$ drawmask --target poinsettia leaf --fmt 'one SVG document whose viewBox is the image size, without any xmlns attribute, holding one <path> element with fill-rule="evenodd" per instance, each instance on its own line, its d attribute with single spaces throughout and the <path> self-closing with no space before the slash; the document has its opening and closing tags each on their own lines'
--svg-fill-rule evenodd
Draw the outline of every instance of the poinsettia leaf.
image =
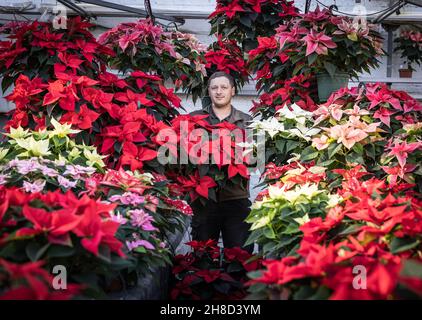
<svg viewBox="0 0 422 320">
<path fill-rule="evenodd" d="M 99 248 L 98 253 L 98 257 L 103 260 L 109 263 L 111 262 L 111 251 L 109 247 L 105 245 L 100 245 Z"/>
<path fill-rule="evenodd" d="M 239 20 L 241 24 L 242 24 L 247 27 L 251 28 L 252 24 L 252 22 L 248 15 L 242 15 Z"/>
<path fill-rule="evenodd" d="M 328 155 L 329 159 L 330 159 L 340 151 L 342 147 L 342 144 L 335 143 L 331 143 L 328 147 Z"/>
<path fill-rule="evenodd" d="M 208 189 L 208 195 L 209 199 L 214 200 L 212 201 L 217 202 L 217 198 L 216 194 L 215 189 L 211 188 L 212 189 Z"/>
<path fill-rule="evenodd" d="M 337 67 L 331 63 L 327 61 L 324 61 L 324 66 L 326 70 L 332 78 L 333 76 L 334 78 L 335 73 L 337 69 Z"/>
<path fill-rule="evenodd" d="M 330 290 L 326 287 L 324 286 L 320 286 L 316 292 L 311 296 L 307 299 L 312 300 L 328 300 L 331 294 Z"/>
<path fill-rule="evenodd" d="M 364 154 L 363 153 L 363 145 L 359 143 L 355 143 L 353 147 L 352 146 L 352 150 L 359 154 L 360 155 Z"/>
<path fill-rule="evenodd" d="M 230 263 L 227 268 L 227 273 L 230 273 L 244 271 L 243 265 L 238 262 L 239 263 Z"/>
<path fill-rule="evenodd" d="M 251 233 L 249 237 L 245 243 L 245 246 L 252 244 L 256 241 L 261 237 L 262 237 L 263 233 L 263 229 L 258 229 Z"/>
<path fill-rule="evenodd" d="M 34 262 L 39 260 L 44 254 L 50 246 L 50 243 L 47 243 L 47 244 L 43 246 L 36 242 L 30 242 L 26 247 L 25 251 L 29 259 Z"/>
<path fill-rule="evenodd" d="M 300 159 L 303 161 L 308 161 L 317 158 L 319 154 L 319 152 L 311 146 L 310 146 L 306 148 L 301 152 Z"/>
<path fill-rule="evenodd" d="M 4 76 L 2 80 L 2 90 L 3 94 L 5 93 L 10 86 L 14 83 L 14 79 L 13 77 L 5 76 Z"/>
<path fill-rule="evenodd" d="M 318 58 L 318 54 L 316 53 L 312 53 L 312 54 L 308 56 L 308 65 L 312 65 L 316 60 Z"/>
<path fill-rule="evenodd" d="M 69 257 L 75 254 L 75 248 L 73 247 L 65 246 L 53 245 L 48 249 L 47 253 L 47 257 L 50 258 L 60 258 Z"/>
<path fill-rule="evenodd" d="M 391 252 L 394 254 L 409 250 L 419 245 L 420 243 L 421 242 L 417 239 L 411 238 L 394 238 L 391 243 Z"/>
<path fill-rule="evenodd" d="M 415 277 L 421 279 L 422 279 L 422 263 L 419 262 L 415 260 L 404 260 L 403 263 L 403 267 L 401 271 L 400 275 L 404 277 Z"/>
</svg>

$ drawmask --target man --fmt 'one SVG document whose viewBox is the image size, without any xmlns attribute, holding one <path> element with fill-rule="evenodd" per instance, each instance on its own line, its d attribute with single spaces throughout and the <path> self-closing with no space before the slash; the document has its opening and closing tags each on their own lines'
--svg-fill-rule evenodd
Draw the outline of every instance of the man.
<svg viewBox="0 0 422 320">
<path fill-rule="evenodd" d="M 210 200 L 206 202 L 205 206 L 197 201 L 192 205 L 194 212 L 192 220 L 192 236 L 193 240 L 204 241 L 210 239 L 218 241 L 221 231 L 223 240 L 224 247 L 242 247 L 251 253 L 253 249 L 252 245 L 245 247 L 243 246 L 249 235 L 249 231 L 250 225 L 244 221 L 250 212 L 251 203 L 249 199 L 249 182 L 245 189 L 238 185 L 226 187 L 217 194 L 217 202 Z M 211 101 L 210 105 L 199 111 L 192 112 L 191 115 L 209 115 L 206 119 L 210 124 L 216 124 L 226 121 L 234 124 L 244 130 L 252 117 L 234 108 L 231 103 L 232 98 L 235 94 L 235 84 L 233 79 L 230 75 L 223 72 L 216 72 L 209 78 L 208 85 L 208 91 Z"/>
</svg>

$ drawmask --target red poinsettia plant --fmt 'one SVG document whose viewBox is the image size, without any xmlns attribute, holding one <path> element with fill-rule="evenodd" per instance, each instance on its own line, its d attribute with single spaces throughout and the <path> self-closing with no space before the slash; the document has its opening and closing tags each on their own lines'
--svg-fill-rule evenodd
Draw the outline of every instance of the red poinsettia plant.
<svg viewBox="0 0 422 320">
<path fill-rule="evenodd" d="M 373 178 L 366 180 L 361 178 L 367 173 L 357 170 L 334 170 L 343 177 L 343 181 L 337 193 L 344 200 L 328 210 L 326 215 L 303 220 L 301 224 L 302 240 L 294 253 L 279 260 L 264 260 L 265 270 L 249 274 L 253 278 L 249 283 L 250 298 L 275 299 L 393 299 L 414 298 L 422 296 L 422 279 L 419 274 L 422 269 L 422 261 L 420 256 L 422 228 L 422 204 L 419 196 L 409 189 L 410 184 L 398 184 L 393 187 L 388 185 L 384 181 Z"/>
<path fill-rule="evenodd" d="M 209 124 L 205 119 L 208 115 L 180 115 L 171 121 L 171 125 L 166 128 L 162 126 L 162 130 L 156 137 L 155 142 L 161 145 L 160 157 L 166 164 L 167 176 L 178 183 L 181 192 L 189 195 L 191 202 L 199 198 L 201 202 L 205 199 L 217 200 L 218 192 L 225 188 L 229 188 L 235 185 L 240 185 L 246 190 L 250 174 L 248 168 L 251 161 L 250 156 L 244 153 L 246 147 L 239 145 L 247 140 L 245 130 L 239 128 L 233 124 L 226 122 L 214 125 Z"/>
<path fill-rule="evenodd" d="M 269 36 L 274 34 L 277 27 L 290 18 L 298 15 L 298 10 L 294 5 L 293 1 L 279 0 L 217 0 L 217 4 L 216 9 L 209 17 L 211 25 L 211 34 L 221 34 L 226 38 L 235 40 L 240 43 L 244 51 L 249 51 L 257 46 L 257 38 L 261 36 Z"/>
<path fill-rule="evenodd" d="M 249 74 L 244 56 L 242 51 L 235 40 L 225 39 L 221 35 L 217 35 L 217 41 L 210 45 L 205 55 L 207 75 L 211 75 L 216 72 L 221 71 L 231 75 L 235 82 L 236 89 L 239 91 L 249 80 Z M 206 77 L 204 83 L 208 82 Z M 204 92 L 205 95 L 208 92 Z"/>
<path fill-rule="evenodd" d="M 191 247 L 193 251 L 184 255 L 176 255 L 174 259 L 174 264 L 172 272 L 172 281 L 171 285 L 170 298 L 174 300 L 236 300 L 243 299 L 246 295 L 244 284 L 247 280 L 246 273 L 257 269 L 261 267 L 261 260 L 238 247 L 232 248 L 222 248 L 218 247 L 216 242 L 212 240 L 206 241 L 193 241 L 185 243 Z"/>
<path fill-rule="evenodd" d="M 110 66 L 124 73 L 134 71 L 153 72 L 161 76 L 166 80 L 172 80 L 176 89 L 181 89 L 185 92 L 192 95 L 194 102 L 202 93 L 202 84 L 204 76 L 206 76 L 204 54 L 207 47 L 202 44 L 192 35 L 182 33 L 178 31 L 166 31 L 160 26 L 156 25 L 149 19 L 140 20 L 135 23 L 123 23 L 116 26 L 99 37 L 99 42 L 116 52 L 114 57 L 108 57 Z"/>
<path fill-rule="evenodd" d="M 0 210 L 0 236 L 1 258 L 16 263 L 45 260 L 45 268 L 49 271 L 56 265 L 64 265 L 68 272 L 69 283 L 84 283 L 84 279 L 91 278 L 87 295 L 96 295 L 101 294 L 101 287 L 105 287 L 117 270 L 128 267 L 123 249 L 123 243 L 117 239 L 118 223 L 110 219 L 110 214 L 117 205 L 109 204 L 85 196 L 78 198 L 70 191 L 63 193 L 59 191 L 40 193 L 27 193 L 15 187 L 8 187 L 0 186 L 0 192 L 2 203 Z M 116 269 L 117 265 L 121 266 Z"/>
<path fill-rule="evenodd" d="M 316 99 L 316 86 L 315 77 L 312 75 L 298 75 L 286 80 L 278 80 L 276 86 L 271 88 L 268 92 L 264 89 L 265 92 L 260 95 L 258 102 L 253 101 L 253 106 L 250 111 L 256 116 L 260 116 L 263 119 L 271 119 L 278 110 L 292 104 L 296 104 L 302 109 L 308 111 L 313 111 L 317 108 Z M 261 75 L 257 75 L 257 79 L 265 79 Z"/>
<path fill-rule="evenodd" d="M 4 259 L 0 259 L 0 300 L 67 300 L 78 297 L 84 288 L 84 285 L 70 284 L 66 284 L 66 288 L 55 289 L 52 285 L 54 281 L 53 277 L 48 271 L 43 268 L 45 262 L 41 261 L 24 263 L 20 264 L 16 264 Z"/>
<path fill-rule="evenodd" d="M 62 69 L 73 75 L 86 76 L 94 79 L 101 71 L 105 70 L 105 61 L 102 57 L 115 54 L 112 50 L 98 43 L 95 38 L 88 29 L 94 25 L 81 19 L 81 17 L 67 18 L 67 29 L 55 29 L 52 24 L 37 21 L 29 22 L 15 22 L 6 24 L 0 28 L 0 33 L 4 34 L 7 40 L 0 41 L 0 74 L 2 78 L 2 86 L 3 92 L 16 81 L 20 75 L 24 75 L 31 79 L 38 77 L 44 80 L 54 79 L 54 66 L 59 63 Z"/>
<path fill-rule="evenodd" d="M 45 39 L 54 39 L 49 42 L 42 41 L 38 32 L 39 24 L 25 24 L 9 28 L 11 38 L 19 40 L 12 44 L 25 49 L 22 55 L 36 48 L 48 51 L 49 61 L 42 64 L 24 65 L 18 60 L 12 60 L 5 72 L 16 75 L 18 71 L 25 71 L 16 79 L 14 91 L 5 98 L 16 105 L 16 109 L 11 111 L 12 118 L 6 127 L 40 129 L 51 126 L 51 118 L 63 123 L 71 124 L 72 129 L 82 129 L 73 137 L 78 143 L 93 144 L 101 147 L 99 151 L 110 156 L 105 160 L 110 167 L 124 167 L 133 170 L 143 167 L 143 162 L 153 160 L 156 154 L 149 138 L 157 122 L 169 120 L 178 113 L 175 108 L 180 107 L 180 100 L 171 89 L 166 89 L 160 76 L 147 74 L 141 71 L 133 72 L 125 80 L 105 71 L 106 66 L 99 56 L 113 55 L 112 51 L 97 43 L 87 29 L 90 25 L 76 19 L 70 21 L 71 30 L 67 33 L 60 29 L 55 29 L 49 24 L 41 24 Z M 72 55 L 65 56 L 61 49 L 71 48 Z M 84 41 L 80 42 L 78 37 L 82 34 L 91 42 Z M 36 41 L 31 41 L 32 37 L 38 37 Z M 55 38 L 63 40 L 54 42 Z"/>
<path fill-rule="evenodd" d="M 7 127 L 19 127 L 37 129 L 51 127 L 52 117 L 63 124 L 70 124 L 72 128 L 81 130 L 73 136 L 76 142 L 96 145 L 101 153 L 110 156 L 105 160 L 109 167 L 126 167 L 134 170 L 142 168 L 144 162 L 156 159 L 155 145 L 151 143 L 151 136 L 159 131 L 161 120 L 167 121 L 173 117 L 177 112 L 175 108 L 180 106 L 180 99 L 174 94 L 172 89 L 165 88 L 159 76 L 151 76 L 140 71 L 134 72 L 125 81 L 112 74 L 102 73 L 96 81 L 85 76 L 74 76 L 59 71 L 57 66 L 55 74 L 58 80 L 52 80 L 46 83 L 39 78 L 30 79 L 22 74 L 18 79 L 13 92 L 5 98 L 15 103 L 16 109 L 12 111 L 12 119 L 8 122 Z"/>
</svg>

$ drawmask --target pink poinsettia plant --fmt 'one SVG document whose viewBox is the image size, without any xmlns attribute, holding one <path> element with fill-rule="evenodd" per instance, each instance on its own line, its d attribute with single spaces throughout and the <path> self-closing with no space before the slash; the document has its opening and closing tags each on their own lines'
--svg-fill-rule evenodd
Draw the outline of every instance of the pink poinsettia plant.
<svg viewBox="0 0 422 320">
<path fill-rule="evenodd" d="M 344 72 L 353 77 L 362 72 L 369 72 L 371 68 L 377 67 L 379 62 L 376 58 L 383 54 L 382 45 L 382 38 L 372 25 L 355 21 L 349 17 L 333 15 L 329 10 L 321 10 L 317 9 L 313 12 L 307 13 L 279 27 L 275 36 L 279 46 L 279 54 L 281 58 L 294 64 L 293 75 L 305 73 L 327 73 L 332 75 L 338 72 Z"/>
<path fill-rule="evenodd" d="M 248 65 L 251 73 L 256 73 L 257 89 L 268 94 L 273 94 L 280 89 L 283 93 L 281 104 L 294 102 L 300 104 L 304 109 L 313 110 L 318 101 L 315 75 L 319 73 L 327 73 L 332 76 L 340 71 L 354 77 L 361 72 L 369 72 L 370 68 L 378 66 L 378 57 L 383 54 L 381 37 L 372 25 L 355 23 L 352 19 L 344 16 L 334 16 L 330 11 L 317 9 L 313 12 L 302 14 L 279 26 L 275 35 L 269 36 L 265 35 L 258 38 L 258 46 L 249 52 Z M 271 115 L 274 105 L 269 104 L 267 108 L 265 102 L 261 101 L 253 110 L 267 117 Z M 267 100 L 265 95 L 262 100 Z"/>
<path fill-rule="evenodd" d="M 357 162 L 365 165 L 368 171 L 376 173 L 378 177 L 384 177 L 388 173 L 388 178 L 395 182 L 399 178 L 408 182 L 416 183 L 417 189 L 421 190 L 417 156 L 418 157 L 421 149 L 420 138 L 420 126 L 422 105 L 416 100 L 410 96 L 406 92 L 393 90 L 382 84 L 369 84 L 361 88 L 342 89 L 332 95 L 327 102 L 314 112 L 318 126 L 326 127 L 325 132 L 313 139 L 313 147 L 320 151 L 326 150 L 328 157 L 318 158 L 322 162 L 331 159 L 340 149 L 335 151 L 339 143 L 349 150 L 349 160 L 345 159 L 350 163 Z M 349 118 L 347 126 L 338 124 L 344 116 Z M 365 143 L 366 139 L 377 132 L 370 143 Z M 371 126 L 377 129 L 371 133 Z M 367 121 L 367 125 L 361 123 Z"/>
<path fill-rule="evenodd" d="M 116 54 L 113 56 L 109 56 L 109 64 L 114 68 L 124 73 L 134 71 L 154 72 L 159 75 L 165 80 L 172 80 L 176 89 L 181 89 L 185 92 L 192 95 L 194 102 L 201 94 L 202 82 L 206 75 L 204 54 L 206 50 L 206 45 L 201 44 L 192 34 L 185 34 L 178 31 L 166 31 L 160 26 L 154 25 L 150 19 L 146 19 L 133 23 L 123 23 L 116 26 L 99 37 L 99 42 L 113 50 Z"/>
<path fill-rule="evenodd" d="M 404 60 L 406 67 L 411 70 L 415 70 L 412 65 L 416 64 L 420 65 L 422 61 L 422 34 L 420 31 L 406 28 L 408 29 L 401 30 L 400 35 L 393 41 L 396 43 L 395 52 L 400 52 L 401 56 Z"/>
</svg>

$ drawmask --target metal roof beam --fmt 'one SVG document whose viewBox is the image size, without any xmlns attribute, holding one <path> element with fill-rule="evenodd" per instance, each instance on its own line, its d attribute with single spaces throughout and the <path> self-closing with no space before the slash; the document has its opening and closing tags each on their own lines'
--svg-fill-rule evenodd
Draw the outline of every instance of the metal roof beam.
<svg viewBox="0 0 422 320">
<path fill-rule="evenodd" d="M 393 4 L 389 9 L 389 10 L 381 14 L 375 19 L 374 19 L 373 23 L 379 23 L 381 22 L 390 16 L 398 10 L 407 4 L 407 2 L 403 0 L 399 0 L 399 1 Z"/>
<path fill-rule="evenodd" d="M 84 16 L 85 17 L 89 17 L 94 16 L 83 9 L 81 8 L 77 5 L 69 0 L 57 0 L 58 2 L 71 9 L 80 15 Z"/>
<path fill-rule="evenodd" d="M 111 2 L 100 0 L 77 0 L 80 2 L 96 5 L 113 9 L 121 11 L 133 13 L 137 15 L 147 17 L 148 13 L 144 10 L 140 9 L 113 3 Z M 185 22 L 184 19 L 179 18 L 160 14 L 154 14 L 154 17 L 160 19 L 181 23 L 183 24 Z"/>
</svg>

